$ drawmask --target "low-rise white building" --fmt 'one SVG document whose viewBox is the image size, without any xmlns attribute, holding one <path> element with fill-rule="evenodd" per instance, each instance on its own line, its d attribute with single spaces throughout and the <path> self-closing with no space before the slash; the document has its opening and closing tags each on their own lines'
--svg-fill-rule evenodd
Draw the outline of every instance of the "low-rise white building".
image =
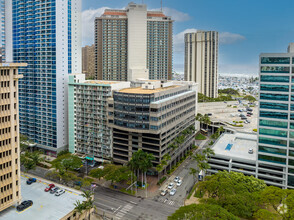
<svg viewBox="0 0 294 220">
<path fill-rule="evenodd" d="M 216 154 L 209 159 L 209 165 L 212 167 L 207 171 L 213 174 L 214 173 L 224 170 L 244 173 L 246 175 L 251 175 L 256 176 L 256 161 L 257 139 L 257 135 L 252 133 L 223 133 L 219 138 L 212 147 L 215 153 Z"/>
</svg>

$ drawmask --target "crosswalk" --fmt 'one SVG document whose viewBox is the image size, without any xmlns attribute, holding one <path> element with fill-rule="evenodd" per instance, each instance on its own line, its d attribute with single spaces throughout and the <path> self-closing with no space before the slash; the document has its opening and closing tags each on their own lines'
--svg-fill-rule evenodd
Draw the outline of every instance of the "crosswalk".
<svg viewBox="0 0 294 220">
<path fill-rule="evenodd" d="M 172 206 L 175 204 L 175 201 L 171 200 L 166 199 L 168 198 L 161 197 L 157 199 L 159 200 L 158 201 L 169 205 Z"/>
<path fill-rule="evenodd" d="M 118 220 L 124 217 L 125 214 L 133 208 L 133 205 L 129 204 L 126 205 L 120 210 L 116 213 L 115 218 L 116 219 Z"/>
</svg>

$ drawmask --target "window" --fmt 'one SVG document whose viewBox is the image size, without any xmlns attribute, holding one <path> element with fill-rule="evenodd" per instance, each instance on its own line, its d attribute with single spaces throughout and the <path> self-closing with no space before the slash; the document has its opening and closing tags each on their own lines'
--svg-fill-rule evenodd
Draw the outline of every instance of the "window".
<svg viewBox="0 0 294 220">
<path fill-rule="evenodd" d="M 261 64 L 290 64 L 290 57 L 261 57 Z"/>
<path fill-rule="evenodd" d="M 286 164 L 286 160 L 285 158 L 281 158 L 272 156 L 264 155 L 258 155 L 258 160 L 269 162 L 281 164 Z"/>
<path fill-rule="evenodd" d="M 261 84 L 260 86 L 260 90 L 263 91 L 278 91 L 285 92 L 289 92 L 289 86 L 287 85 L 279 85 L 265 84 Z"/>
<path fill-rule="evenodd" d="M 263 137 L 259 137 L 259 143 L 270 144 L 270 145 L 283 146 L 287 146 L 287 141 L 285 140 L 276 139 L 272 138 Z"/>
<path fill-rule="evenodd" d="M 280 128 L 287 128 L 288 126 L 288 122 L 278 121 L 274 121 L 262 119 L 260 119 L 259 124 L 261 126 L 275 127 Z"/>
<path fill-rule="evenodd" d="M 274 136 L 283 137 L 287 137 L 287 131 L 274 130 L 270 129 L 260 128 L 259 130 L 259 134 L 266 135 Z"/>
<path fill-rule="evenodd" d="M 284 101 L 288 101 L 289 97 L 288 95 L 283 94 L 279 94 L 265 93 L 261 93 L 260 95 L 260 99 L 263 100 L 273 100 Z"/>
<path fill-rule="evenodd" d="M 289 73 L 290 71 L 290 67 L 280 66 L 261 66 L 261 73 Z"/>
<path fill-rule="evenodd" d="M 273 109 L 284 110 L 288 110 L 288 104 L 276 103 L 264 102 L 260 102 L 260 108 L 263 109 Z"/>
<path fill-rule="evenodd" d="M 260 80 L 262 82 L 289 82 L 289 77 L 287 76 L 282 76 L 266 75 L 261 75 Z"/>
</svg>

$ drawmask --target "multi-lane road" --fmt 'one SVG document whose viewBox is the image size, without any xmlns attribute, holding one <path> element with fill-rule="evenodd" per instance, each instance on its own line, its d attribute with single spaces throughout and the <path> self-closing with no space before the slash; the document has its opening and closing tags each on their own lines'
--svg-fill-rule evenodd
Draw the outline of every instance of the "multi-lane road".
<svg viewBox="0 0 294 220">
<path fill-rule="evenodd" d="M 175 172 L 166 182 L 161 188 L 165 188 L 167 184 L 174 181 L 174 177 L 179 176 L 183 181 L 182 186 L 175 186 L 177 190 L 176 194 L 173 196 L 169 195 L 169 191 L 165 196 L 161 196 L 159 191 L 155 197 L 146 199 L 147 198 L 138 198 L 128 195 L 106 188 L 99 186 L 95 189 L 95 204 L 97 208 L 103 211 L 109 215 L 113 216 L 114 219 L 118 220 L 122 219 L 123 220 L 165 220 L 181 206 L 184 205 L 184 201 L 187 195 L 195 183 L 194 177 L 190 173 L 190 168 L 196 166 L 196 162 L 193 160 L 185 160 Z"/>
<path fill-rule="evenodd" d="M 124 219 L 131 220 L 166 220 L 168 216 L 175 212 L 178 207 L 169 205 L 161 202 L 156 201 L 152 199 L 137 198 L 120 192 L 114 191 L 110 189 L 98 186 L 95 190 L 95 194 L 94 196 L 95 200 L 95 204 L 97 208 L 105 212 L 108 216 L 112 216 L 116 220 Z"/>
</svg>

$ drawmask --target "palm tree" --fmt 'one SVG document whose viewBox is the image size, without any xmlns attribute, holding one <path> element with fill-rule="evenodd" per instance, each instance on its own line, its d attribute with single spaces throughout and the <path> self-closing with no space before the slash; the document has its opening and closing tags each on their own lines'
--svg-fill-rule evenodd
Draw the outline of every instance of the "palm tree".
<svg viewBox="0 0 294 220">
<path fill-rule="evenodd" d="M 206 114 L 203 116 L 203 119 L 202 123 L 205 124 L 206 124 L 206 130 L 208 126 L 208 125 L 212 124 L 211 123 L 209 116 Z"/>
<path fill-rule="evenodd" d="M 198 173 L 199 173 L 199 171 L 196 167 L 196 169 L 194 168 L 190 168 L 190 170 L 189 174 L 192 174 L 193 175 L 193 179 L 194 179 L 196 178 Z M 194 181 L 195 181 L 196 180 L 194 180 Z"/>
<path fill-rule="evenodd" d="M 146 195 L 146 199 L 147 197 L 147 178 L 146 173 L 148 170 L 149 169 L 153 167 L 152 159 L 153 160 L 155 159 L 153 155 L 148 153 L 144 152 L 146 156 L 144 158 L 143 164 L 143 168 L 142 172 L 143 170 L 145 177 L 145 183 Z"/>
<path fill-rule="evenodd" d="M 85 206 L 83 202 L 82 204 L 79 200 L 74 203 L 75 207 L 74 210 L 77 214 L 78 212 L 78 215 L 76 215 L 76 219 L 80 218 L 79 217 L 85 209 Z"/>
<path fill-rule="evenodd" d="M 88 219 L 90 220 L 91 216 L 91 209 L 96 209 L 96 206 L 94 204 L 94 193 L 91 191 L 83 191 L 83 193 L 81 195 L 87 200 L 83 202 L 84 206 L 84 211 L 85 209 L 86 213 L 89 211 Z"/>
<path fill-rule="evenodd" d="M 207 148 L 203 150 L 203 154 L 205 155 L 206 159 L 207 161 L 208 159 L 209 158 L 213 155 L 215 155 L 214 150 L 210 148 Z"/>
</svg>

